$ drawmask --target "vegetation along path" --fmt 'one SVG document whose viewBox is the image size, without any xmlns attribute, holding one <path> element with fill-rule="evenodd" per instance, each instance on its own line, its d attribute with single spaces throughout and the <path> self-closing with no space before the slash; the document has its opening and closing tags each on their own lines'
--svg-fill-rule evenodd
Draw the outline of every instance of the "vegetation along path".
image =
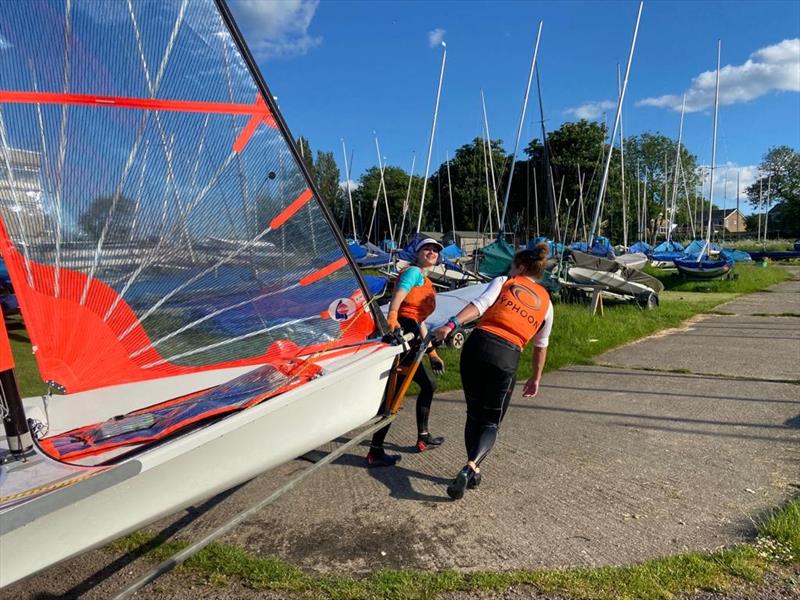
<svg viewBox="0 0 800 600">
<path fill-rule="evenodd" d="M 414 453 L 413 401 L 401 414 L 388 439 L 403 459 L 394 469 L 364 469 L 365 448 L 341 458 L 197 558 L 143 592 L 144 597 L 284 597 L 292 591 L 324 597 L 466 598 L 479 593 L 517 598 L 662 598 L 674 593 L 707 595 L 698 589 L 718 589 L 743 580 L 757 581 L 769 572 L 764 599 L 799 596 L 800 504 L 792 498 L 800 485 L 800 377 L 797 366 L 800 353 L 800 269 L 793 269 L 794 279 L 717 306 L 714 311 L 675 328 L 607 352 L 546 374 L 538 398 L 522 398 L 519 385 L 495 450 L 484 465 L 484 482 L 461 501 L 450 502 L 443 489 L 465 460 L 462 440 L 465 406 L 459 390 L 438 394 L 432 410 L 431 430 L 448 438 L 441 448 L 422 454 Z M 194 540 L 273 490 L 308 464 L 300 459 L 252 481 L 217 500 L 159 523 L 149 530 L 55 568 L 9 591 L 19 598 L 88 592 L 88 597 L 104 597 L 154 563 L 137 555 L 148 548 L 161 557 L 181 544 L 154 539 L 155 532 L 175 533 L 178 540 Z M 577 346 L 601 345 L 603 332 L 583 329 L 571 332 Z M 665 296 L 665 314 L 671 302 L 688 304 L 698 294 L 679 290 Z M 606 309 L 606 324 L 616 311 Z M 785 508 L 770 519 L 773 508 Z"/>
</svg>

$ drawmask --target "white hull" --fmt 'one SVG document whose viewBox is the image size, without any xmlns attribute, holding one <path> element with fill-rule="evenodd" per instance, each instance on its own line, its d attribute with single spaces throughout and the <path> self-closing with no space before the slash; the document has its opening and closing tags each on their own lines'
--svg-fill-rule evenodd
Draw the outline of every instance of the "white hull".
<svg viewBox="0 0 800 600">
<path fill-rule="evenodd" d="M 379 412 L 392 360 L 400 349 L 381 345 L 335 361 L 326 374 L 284 394 L 145 451 L 94 477 L 15 505 L 0 512 L 0 588 L 56 563 L 101 545 L 165 516 L 232 487 L 332 440 L 369 420 Z M 36 460 L 54 462 L 40 455 Z"/>
<path fill-rule="evenodd" d="M 629 281 L 618 274 L 578 267 L 571 267 L 568 272 L 570 279 L 579 284 L 592 285 L 602 285 L 607 286 L 612 293 L 634 296 L 649 293 L 655 291 L 650 287 Z"/>
</svg>

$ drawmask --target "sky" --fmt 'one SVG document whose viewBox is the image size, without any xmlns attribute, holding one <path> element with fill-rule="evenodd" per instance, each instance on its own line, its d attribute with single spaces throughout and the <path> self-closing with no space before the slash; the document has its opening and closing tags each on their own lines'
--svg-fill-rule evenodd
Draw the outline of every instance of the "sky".
<svg viewBox="0 0 800 600">
<path fill-rule="evenodd" d="M 447 46 L 447 57 L 430 173 L 461 145 L 482 134 L 481 88 L 485 93 L 491 138 L 504 140 L 505 151 L 513 151 L 539 21 L 544 22 L 538 57 L 547 130 L 581 117 L 613 123 L 617 98 L 617 63 L 624 73 L 638 8 L 638 2 L 421 1 L 230 0 L 231 9 L 294 136 L 307 136 L 314 150 L 333 151 L 345 180 L 341 138 L 353 157 L 352 180 L 378 161 L 374 131 L 387 163 L 408 170 L 416 152 L 415 174 L 424 174 L 444 41 Z M 740 171 L 741 191 L 758 176 L 756 167 L 768 148 L 784 144 L 800 150 L 800 3 L 792 1 L 651 1 L 645 2 L 625 100 L 622 125 L 625 137 L 651 131 L 677 138 L 682 94 L 688 94 L 683 141 L 701 164 L 711 164 L 714 84 L 718 38 L 721 42 L 721 83 L 717 151 L 718 179 L 715 200 L 736 198 L 736 172 Z M 527 109 L 519 152 L 539 131 L 539 108 L 534 85 Z"/>
</svg>

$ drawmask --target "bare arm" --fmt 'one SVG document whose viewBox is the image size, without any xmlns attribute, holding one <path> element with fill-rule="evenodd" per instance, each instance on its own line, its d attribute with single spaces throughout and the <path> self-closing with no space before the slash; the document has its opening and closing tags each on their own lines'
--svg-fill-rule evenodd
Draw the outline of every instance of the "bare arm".
<svg viewBox="0 0 800 600">
<path fill-rule="evenodd" d="M 546 359 L 547 351 L 547 347 L 540 347 L 534 346 L 532 360 L 532 375 L 526 383 L 522 394 L 526 397 L 534 397 L 538 394 L 539 385 Z"/>
</svg>

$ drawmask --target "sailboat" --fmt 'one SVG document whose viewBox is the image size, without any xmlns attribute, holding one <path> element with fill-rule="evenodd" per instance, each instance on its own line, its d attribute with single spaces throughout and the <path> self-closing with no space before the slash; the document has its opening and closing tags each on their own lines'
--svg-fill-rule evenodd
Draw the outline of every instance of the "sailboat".
<svg viewBox="0 0 800 600">
<path fill-rule="evenodd" d="M 111 0 L 104 2 L 51 2 L 5 12 L 0 28 L 4 41 L 4 88 L 0 98 L 0 244 L 48 394 L 20 401 L 5 329 L 0 330 L 0 377 L 5 438 L 0 443 L 0 586 L 4 586 L 249 479 L 371 420 L 381 412 L 386 383 L 399 348 L 381 342 L 382 320 L 336 226 L 303 165 L 291 135 L 223 0 L 174 0 L 158 2 Z"/>
</svg>

